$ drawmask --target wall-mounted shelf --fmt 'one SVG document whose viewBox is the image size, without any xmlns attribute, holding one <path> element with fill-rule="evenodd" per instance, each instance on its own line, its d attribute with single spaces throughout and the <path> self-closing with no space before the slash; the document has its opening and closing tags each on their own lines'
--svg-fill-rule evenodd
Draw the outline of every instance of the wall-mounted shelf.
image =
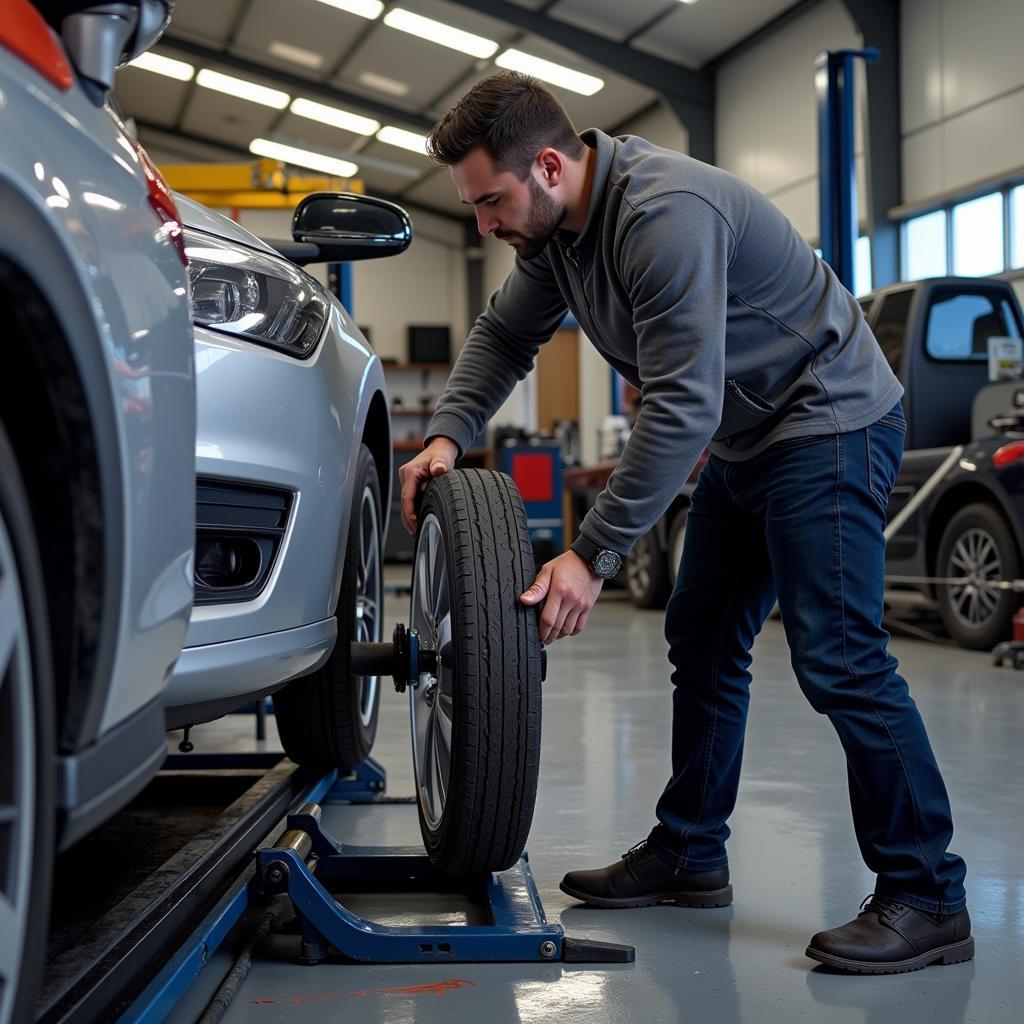
<svg viewBox="0 0 1024 1024">
<path fill-rule="evenodd" d="M 425 408 L 419 407 L 400 407 L 391 407 L 390 412 L 392 416 L 431 416 L 436 412 L 436 407 L 430 406 Z"/>
</svg>

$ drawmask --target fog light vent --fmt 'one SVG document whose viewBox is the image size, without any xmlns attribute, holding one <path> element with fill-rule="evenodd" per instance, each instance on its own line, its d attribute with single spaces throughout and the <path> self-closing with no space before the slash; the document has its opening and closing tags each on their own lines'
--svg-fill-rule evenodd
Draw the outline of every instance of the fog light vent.
<svg viewBox="0 0 1024 1024">
<path fill-rule="evenodd" d="M 212 478 L 200 477 L 197 482 L 195 572 L 195 601 L 197 605 L 247 601 L 259 596 L 270 577 L 285 535 L 293 498 L 292 493 Z"/>
<path fill-rule="evenodd" d="M 220 538 L 207 537 L 198 539 L 196 554 L 196 584 L 213 590 L 223 590 L 250 586 L 258 579 L 263 561 L 259 545 L 251 538 L 228 537 Z"/>
</svg>

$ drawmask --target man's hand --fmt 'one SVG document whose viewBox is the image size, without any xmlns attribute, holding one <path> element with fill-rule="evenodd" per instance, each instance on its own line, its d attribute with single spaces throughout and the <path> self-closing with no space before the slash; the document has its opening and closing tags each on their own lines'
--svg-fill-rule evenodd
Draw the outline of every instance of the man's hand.
<svg viewBox="0 0 1024 1024">
<path fill-rule="evenodd" d="M 444 437 L 435 437 L 425 449 L 409 462 L 398 469 L 401 485 L 402 521 L 409 534 L 415 534 L 418 526 L 415 511 L 415 502 L 418 491 L 424 489 L 429 480 L 451 470 L 458 455 L 458 446 L 451 439 Z"/>
<path fill-rule="evenodd" d="M 544 602 L 540 618 L 540 640 L 547 645 L 563 637 L 579 635 L 585 628 L 589 614 L 602 589 L 603 579 L 595 577 L 586 561 L 572 549 L 543 565 L 534 583 L 520 598 L 525 605 L 534 605 Z"/>
</svg>

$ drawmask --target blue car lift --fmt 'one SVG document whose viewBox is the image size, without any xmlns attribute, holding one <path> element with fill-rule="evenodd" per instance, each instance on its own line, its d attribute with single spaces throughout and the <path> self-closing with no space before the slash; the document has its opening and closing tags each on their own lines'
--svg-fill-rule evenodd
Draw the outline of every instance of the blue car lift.
<svg viewBox="0 0 1024 1024">
<path fill-rule="evenodd" d="M 547 920 L 526 854 L 506 870 L 471 879 L 457 878 L 436 868 L 421 847 L 363 847 L 340 843 L 321 826 L 321 803 L 385 804 L 386 772 L 372 757 L 344 775 L 331 771 L 299 794 L 299 809 L 286 817 L 286 830 L 272 846 L 258 849 L 255 861 L 218 901 L 119 1020 L 119 1024 L 155 1024 L 166 1016 L 248 910 L 259 910 L 281 895 L 289 896 L 301 928 L 300 963 L 311 965 L 327 960 L 332 949 L 349 961 L 362 963 L 561 962 L 588 964 L 635 962 L 633 946 L 568 937 L 560 926 Z M 386 926 L 355 915 L 335 898 L 334 892 L 462 892 L 486 909 L 485 924 Z M 420 648 L 418 631 L 398 624 L 391 643 L 352 643 L 351 666 L 354 675 L 391 675 L 399 692 L 435 661 L 437 653 Z M 253 755 L 215 755 L 209 767 L 229 767 Z M 198 769 L 204 759 L 189 757 Z M 242 971 L 232 992 L 241 984 Z"/>
<path fill-rule="evenodd" d="M 467 883 L 435 868 L 420 847 L 361 847 L 340 843 L 321 826 L 321 806 L 310 802 L 288 817 L 288 829 L 274 847 L 258 851 L 255 886 L 262 897 L 287 893 L 302 924 L 301 962 L 311 965 L 325 960 L 331 947 L 348 960 L 367 963 L 497 962 L 562 961 L 578 963 L 634 962 L 634 947 L 566 937 L 561 926 L 547 921 L 526 853 L 510 868 Z M 480 900 L 487 909 L 489 924 L 386 926 L 359 917 L 340 904 L 331 893 L 338 891 L 450 891 L 454 888 Z M 336 780 L 326 794 L 326 802 L 366 802 L 366 795 L 381 796 L 385 786 L 385 772 L 372 758 L 359 767 L 355 777 Z"/>
</svg>

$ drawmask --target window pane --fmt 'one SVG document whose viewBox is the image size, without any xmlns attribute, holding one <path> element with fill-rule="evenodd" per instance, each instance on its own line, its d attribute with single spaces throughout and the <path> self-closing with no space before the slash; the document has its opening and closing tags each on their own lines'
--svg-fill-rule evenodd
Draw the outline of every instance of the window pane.
<svg viewBox="0 0 1024 1024">
<path fill-rule="evenodd" d="M 871 244 L 869 236 L 860 236 L 857 240 L 855 246 L 854 287 L 854 295 L 859 296 L 866 294 L 872 290 L 871 260 Z"/>
<path fill-rule="evenodd" d="M 1013 189 L 1010 194 L 1011 240 L 1012 238 L 1011 265 L 1014 269 L 1024 267 L 1024 184 Z"/>
<path fill-rule="evenodd" d="M 988 361 L 988 339 L 992 336 L 1020 336 L 1007 302 L 984 294 L 957 294 L 934 302 L 929 313 L 926 337 L 926 353 L 935 359 L 959 361 Z"/>
<path fill-rule="evenodd" d="M 904 227 L 904 275 L 907 280 L 918 280 L 923 278 L 945 276 L 947 272 L 946 249 L 946 211 L 941 210 L 907 221 Z"/>
<path fill-rule="evenodd" d="M 915 289 L 907 288 L 887 294 L 883 301 L 873 329 L 876 338 L 893 372 L 899 375 L 901 366 L 906 322 Z"/>
<path fill-rule="evenodd" d="M 953 260 L 954 274 L 978 277 L 1003 272 L 1003 199 L 999 192 L 956 205 L 953 209 Z"/>
</svg>

